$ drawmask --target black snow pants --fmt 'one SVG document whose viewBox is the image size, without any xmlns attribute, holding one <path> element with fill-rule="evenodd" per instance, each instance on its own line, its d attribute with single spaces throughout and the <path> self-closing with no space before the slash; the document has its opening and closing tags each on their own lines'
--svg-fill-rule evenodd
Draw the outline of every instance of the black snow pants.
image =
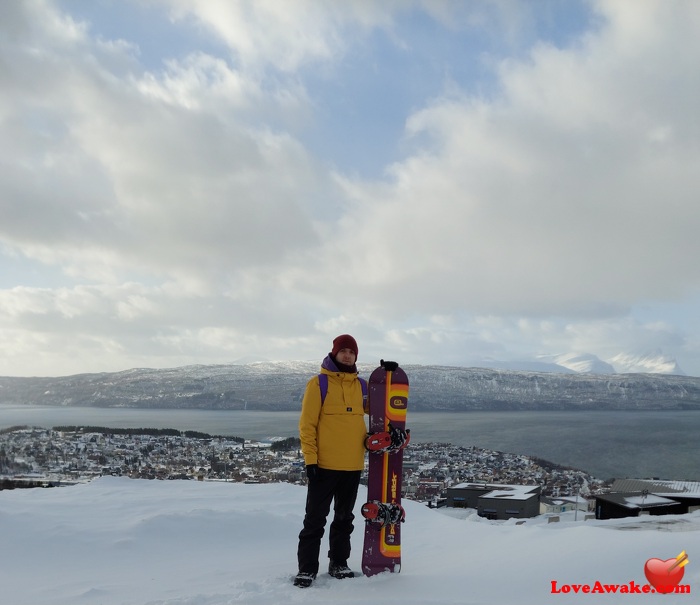
<svg viewBox="0 0 700 605">
<path fill-rule="evenodd" d="M 353 530 L 354 508 L 360 479 L 361 471 L 339 471 L 319 468 L 316 478 L 308 483 L 305 515 L 303 528 L 299 535 L 298 556 L 299 572 L 318 574 L 320 548 L 326 522 L 332 501 L 334 502 L 334 514 L 329 533 L 329 560 L 346 564 L 351 548 L 350 537 Z"/>
</svg>

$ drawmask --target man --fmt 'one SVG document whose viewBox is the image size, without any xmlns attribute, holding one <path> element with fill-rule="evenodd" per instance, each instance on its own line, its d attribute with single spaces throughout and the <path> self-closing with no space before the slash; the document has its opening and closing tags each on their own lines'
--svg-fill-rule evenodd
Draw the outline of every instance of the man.
<svg viewBox="0 0 700 605">
<path fill-rule="evenodd" d="M 334 505 L 334 514 L 329 533 L 329 574 L 338 579 L 355 577 L 347 564 L 351 548 L 350 537 L 353 530 L 354 509 L 361 473 L 364 467 L 366 429 L 365 418 L 366 390 L 358 376 L 356 365 L 358 347 L 354 338 L 347 333 L 334 338 L 332 350 L 322 363 L 321 374 L 308 381 L 303 399 L 299 425 L 302 452 L 304 457 L 308 486 L 304 524 L 299 536 L 298 553 L 298 573 L 293 584 L 300 587 L 310 587 L 318 572 L 321 541 L 332 501 Z"/>
</svg>

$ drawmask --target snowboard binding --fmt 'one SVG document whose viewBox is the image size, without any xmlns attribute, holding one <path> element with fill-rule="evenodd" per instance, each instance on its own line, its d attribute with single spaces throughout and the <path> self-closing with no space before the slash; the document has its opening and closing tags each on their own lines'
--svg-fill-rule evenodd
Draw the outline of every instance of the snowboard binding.
<svg viewBox="0 0 700 605">
<path fill-rule="evenodd" d="M 385 453 L 394 453 L 399 451 L 406 447 L 410 441 L 410 429 L 404 430 L 393 427 L 389 422 L 389 431 L 369 434 L 365 441 L 365 447 L 369 452 L 382 454 Z"/>
<path fill-rule="evenodd" d="M 385 503 L 376 500 L 365 503 L 362 507 L 361 511 L 363 516 L 368 524 L 376 524 L 380 528 L 390 525 L 394 525 L 405 522 L 405 512 L 401 504 Z"/>
</svg>

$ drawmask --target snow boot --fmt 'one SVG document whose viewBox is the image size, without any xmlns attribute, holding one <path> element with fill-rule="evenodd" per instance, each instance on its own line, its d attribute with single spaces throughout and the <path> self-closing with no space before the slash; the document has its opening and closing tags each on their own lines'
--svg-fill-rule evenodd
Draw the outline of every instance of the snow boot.
<svg viewBox="0 0 700 605">
<path fill-rule="evenodd" d="M 310 587 L 317 575 L 313 573 L 303 572 L 299 572 L 296 576 L 294 580 L 294 585 L 303 588 Z"/>
<path fill-rule="evenodd" d="M 338 579 L 353 578 L 355 575 L 353 571 L 349 568 L 345 562 L 337 562 L 331 561 L 329 564 L 329 575 L 333 577 Z"/>
</svg>

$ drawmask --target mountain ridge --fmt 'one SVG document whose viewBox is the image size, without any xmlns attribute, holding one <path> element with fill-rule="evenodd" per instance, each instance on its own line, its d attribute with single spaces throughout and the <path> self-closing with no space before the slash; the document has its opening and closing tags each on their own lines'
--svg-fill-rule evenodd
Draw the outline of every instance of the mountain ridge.
<svg viewBox="0 0 700 605">
<path fill-rule="evenodd" d="M 293 411 L 299 409 L 306 384 L 319 370 L 318 362 L 297 361 L 293 362 L 259 362 L 242 365 L 230 364 L 196 365 L 165 369 L 135 368 L 123 371 L 55 377 L 0 377 L 0 405 L 25 405 L 146 408 L 155 409 L 207 409 Z M 411 411 L 602 410 L 700 410 L 700 378 L 678 375 L 656 374 L 589 374 L 507 370 L 486 368 L 407 364 L 403 366 L 411 381 Z M 368 376 L 376 366 L 368 364 L 357 364 L 361 375 Z"/>
</svg>

